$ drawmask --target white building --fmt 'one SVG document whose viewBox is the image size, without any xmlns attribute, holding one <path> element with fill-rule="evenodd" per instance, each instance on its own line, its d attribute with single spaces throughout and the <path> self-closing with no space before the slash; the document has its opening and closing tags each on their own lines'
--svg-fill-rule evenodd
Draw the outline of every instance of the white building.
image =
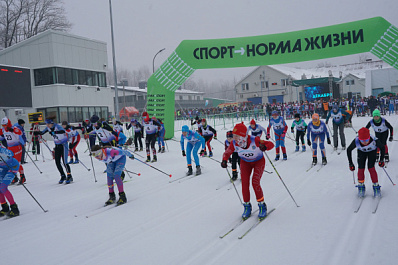
<svg viewBox="0 0 398 265">
<path fill-rule="evenodd" d="M 58 31 L 49 30 L 0 51 L 0 64 L 30 68 L 31 75 L 31 84 L 33 108 L 18 110 L 6 110 L 10 119 L 15 122 L 17 118 L 27 119 L 27 113 L 31 112 L 42 111 L 44 115 L 56 115 L 58 122 L 66 121 L 74 122 L 89 118 L 92 114 L 97 114 L 101 117 L 108 118 L 109 112 L 113 110 L 113 94 L 106 84 L 107 54 L 107 43 L 85 38 Z M 5 113 L 0 113 L 0 117 L 4 117 Z"/>
</svg>

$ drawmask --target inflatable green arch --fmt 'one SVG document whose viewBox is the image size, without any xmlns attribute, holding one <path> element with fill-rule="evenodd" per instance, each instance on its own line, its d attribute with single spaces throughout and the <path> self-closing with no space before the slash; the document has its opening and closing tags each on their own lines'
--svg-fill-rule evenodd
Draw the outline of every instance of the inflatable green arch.
<svg viewBox="0 0 398 265">
<path fill-rule="evenodd" d="M 184 40 L 169 57 L 148 80 L 147 112 L 164 120 L 166 131 L 166 138 L 172 138 L 174 134 L 175 91 L 198 69 L 244 67 L 290 63 L 314 60 L 342 56 L 366 52 L 370 52 L 398 70 L 398 29 L 380 16 L 368 19 L 313 29 L 284 33 L 249 37 L 203 40 Z"/>
</svg>

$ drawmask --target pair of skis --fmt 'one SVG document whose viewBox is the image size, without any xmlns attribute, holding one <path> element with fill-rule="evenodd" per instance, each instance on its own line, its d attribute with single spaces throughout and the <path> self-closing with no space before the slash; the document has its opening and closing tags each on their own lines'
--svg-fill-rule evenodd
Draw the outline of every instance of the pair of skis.
<svg viewBox="0 0 398 265">
<path fill-rule="evenodd" d="M 377 212 L 378 208 L 381 198 L 381 196 L 378 196 L 374 197 L 375 201 L 372 212 L 372 214 L 375 214 Z M 357 206 L 354 211 L 354 213 L 358 213 L 361 208 L 361 207 L 366 196 L 361 196 L 363 197 L 359 197 L 359 202 Z"/>
<path fill-rule="evenodd" d="M 312 163 L 310 168 L 307 169 L 306 172 L 310 171 L 312 168 L 316 166 L 317 165 Z M 318 173 L 326 164 L 321 164 L 321 165 L 317 170 Z"/>
<path fill-rule="evenodd" d="M 269 211 L 268 212 L 265 218 L 260 220 L 259 219 L 251 226 L 240 236 L 239 235 L 238 239 L 242 239 L 254 229 L 261 223 L 266 219 L 267 219 L 270 214 L 276 209 L 274 208 Z M 228 231 L 224 234 L 220 236 L 218 236 L 222 239 L 228 235 L 236 229 L 241 225 L 248 219 L 242 219 L 237 223 Z M 256 213 L 258 210 L 257 208 L 257 210 L 252 213 Z"/>
<path fill-rule="evenodd" d="M 94 216 L 98 215 L 107 211 L 123 205 L 124 204 L 117 205 L 119 204 L 114 204 L 113 208 L 111 205 L 105 205 L 102 207 L 92 211 L 85 215 L 85 218 L 90 218 Z M 75 217 L 78 217 L 78 215 L 75 215 Z"/>
</svg>

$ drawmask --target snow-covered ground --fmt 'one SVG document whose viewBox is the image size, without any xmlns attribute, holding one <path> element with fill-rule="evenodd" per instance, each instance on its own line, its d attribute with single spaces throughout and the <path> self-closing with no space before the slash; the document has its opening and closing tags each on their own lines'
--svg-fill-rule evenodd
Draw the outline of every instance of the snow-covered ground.
<svg viewBox="0 0 398 265">
<path fill-rule="evenodd" d="M 209 158 L 201 158 L 203 175 L 184 181 L 169 182 L 186 174 L 186 159 L 182 157 L 179 142 L 167 140 L 168 152 L 158 155 L 158 162 L 150 164 L 173 176 L 171 178 L 137 161 L 128 160 L 126 168 L 142 175 L 132 175 L 132 179 L 124 184 L 128 203 L 120 207 L 103 208 L 108 196 L 104 163 L 94 161 L 98 182 L 94 183 L 93 171 L 88 172 L 81 164 L 71 165 L 74 182 L 69 185 L 58 185 L 59 174 L 48 150 L 42 147 L 46 159 L 38 158 L 37 164 L 44 173 L 40 174 L 31 161 L 24 165 L 27 179 L 26 186 L 48 212 L 44 213 L 21 185 L 9 187 L 22 213 L 19 217 L 1 221 L 0 232 L 3 242 L 1 250 L 2 264 L 231 264 L 396 264 L 398 259 L 398 190 L 391 183 L 381 168 L 376 166 L 383 196 L 376 214 L 372 214 L 374 202 L 369 174 L 366 170 L 367 195 L 359 212 L 353 213 L 358 201 L 352 175 L 348 168 L 347 156 L 344 152 L 338 155 L 327 145 L 328 165 L 318 172 L 316 167 L 307 172 L 312 159 L 309 149 L 306 153 L 294 153 L 294 143 L 287 138 L 288 161 L 275 163 L 276 168 L 300 207 L 296 207 L 277 174 L 264 174 L 261 182 L 268 208 L 277 208 L 269 217 L 242 240 L 237 238 L 257 220 L 255 215 L 223 239 L 218 238 L 239 220 L 243 210 L 236 192 L 228 182 L 229 178 L 225 169 Z M 388 143 L 391 157 L 387 170 L 394 182 L 398 182 L 398 147 L 396 141 Z M 80 158 L 86 166 L 92 168 L 85 141 L 78 146 Z M 220 160 L 225 146 L 213 139 L 214 158 Z M 356 130 L 368 123 L 369 117 L 354 118 L 353 123 Z M 346 128 L 347 146 L 356 134 L 351 128 Z M 219 132 L 219 140 L 224 141 L 226 129 L 221 125 L 216 128 Z M 398 116 L 385 116 L 397 130 Z M 252 191 L 252 205 L 257 209 L 256 200 Z M 268 152 L 270 159 L 274 158 L 275 150 Z M 268 160 L 266 170 L 274 172 Z M 241 186 L 238 182 L 237 187 L 241 197 Z M 268 122 L 261 121 L 260 125 L 267 126 Z M 180 140 L 180 134 L 176 133 L 176 139 Z M 137 153 L 144 156 L 144 151 Z"/>
</svg>

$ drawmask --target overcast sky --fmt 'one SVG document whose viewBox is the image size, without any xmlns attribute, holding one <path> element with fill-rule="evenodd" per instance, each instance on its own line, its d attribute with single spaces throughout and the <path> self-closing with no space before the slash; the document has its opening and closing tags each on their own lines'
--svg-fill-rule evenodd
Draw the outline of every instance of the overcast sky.
<svg viewBox="0 0 398 265">
<path fill-rule="evenodd" d="M 145 65 L 152 69 L 152 58 L 162 47 L 167 49 L 156 57 L 155 67 L 159 66 L 175 49 L 183 39 L 207 39 L 251 36 L 287 32 L 331 25 L 379 16 L 383 17 L 391 23 L 398 27 L 398 0 L 239 0 L 112 0 L 114 30 L 117 67 L 133 70 Z M 109 9 L 109 0 L 64 0 L 68 18 L 74 24 L 71 33 L 89 38 L 107 42 L 108 46 L 109 67 L 112 67 L 111 37 Z M 235 76 L 238 80 L 251 71 L 252 67 L 244 68 L 201 70 L 197 70 L 194 75 L 196 79 L 219 80 L 232 80 Z M 336 64 L 357 60 L 358 55 L 347 58 L 343 57 L 325 60 Z M 312 62 L 313 66 L 319 62 Z"/>
</svg>

